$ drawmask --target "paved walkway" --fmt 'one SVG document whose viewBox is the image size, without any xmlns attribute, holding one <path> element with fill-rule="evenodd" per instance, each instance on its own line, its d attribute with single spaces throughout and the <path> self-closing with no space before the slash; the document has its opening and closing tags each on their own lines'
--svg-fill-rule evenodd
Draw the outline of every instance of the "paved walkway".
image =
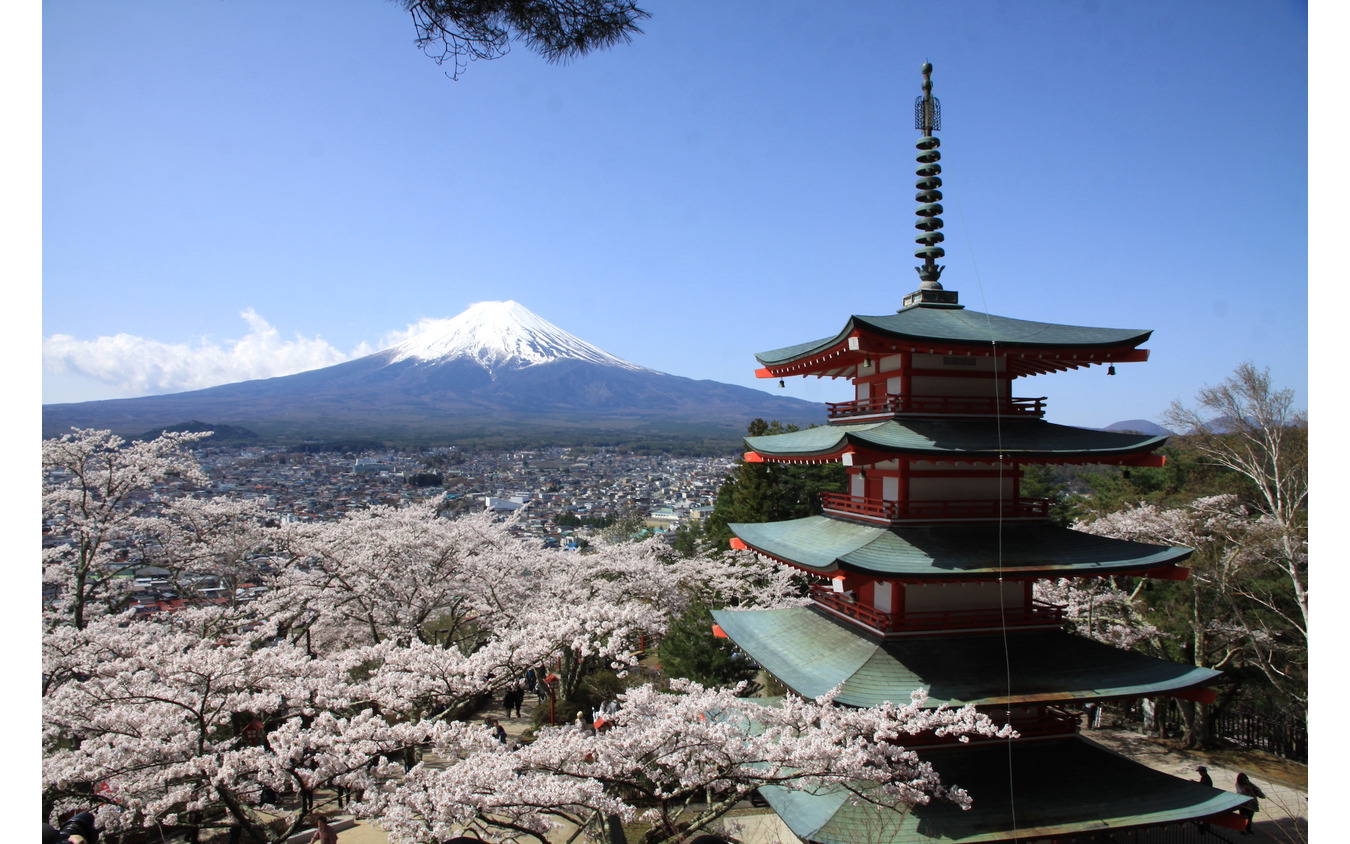
<svg viewBox="0 0 1350 844">
<path fill-rule="evenodd" d="M 1187 779 L 1198 779 L 1196 766 L 1206 765 L 1216 787 L 1232 790 L 1237 772 L 1244 769 L 1266 794 L 1256 819 L 1254 836 L 1243 836 L 1231 830 L 1218 830 L 1212 841 L 1296 843 L 1308 841 L 1306 822 L 1308 814 L 1306 769 L 1296 765 L 1257 759 L 1255 755 L 1178 750 L 1132 731 L 1109 729 L 1084 731 L 1083 736 L 1107 748 L 1154 768 Z M 768 809 L 736 814 L 734 821 L 742 826 L 736 836 L 747 844 L 799 844 L 798 839 Z M 338 815 L 339 844 L 390 844 L 387 834 L 379 826 Z M 530 695 L 519 718 L 501 716 L 501 706 L 485 710 L 478 718 L 493 717 L 501 721 L 510 739 L 515 739 L 532 725 L 534 696 Z M 1287 773 L 1275 779 L 1257 772 L 1280 769 Z M 558 713 L 559 722 L 573 720 Z M 299 841 L 308 842 L 307 833 Z"/>
<path fill-rule="evenodd" d="M 1268 797 L 1259 801 L 1260 809 L 1254 820 L 1255 836 L 1241 836 L 1230 830 L 1221 830 L 1220 835 L 1235 841 L 1307 842 L 1308 807 L 1306 766 L 1301 766 L 1261 754 L 1246 754 L 1232 751 L 1214 752 L 1199 750 L 1180 750 L 1133 731 L 1117 729 L 1083 731 L 1083 736 L 1105 747 L 1155 769 L 1189 780 L 1198 780 L 1197 766 L 1205 765 L 1216 787 L 1233 791 L 1237 773 L 1244 772 Z M 1279 775 L 1271 773 L 1278 768 Z"/>
</svg>

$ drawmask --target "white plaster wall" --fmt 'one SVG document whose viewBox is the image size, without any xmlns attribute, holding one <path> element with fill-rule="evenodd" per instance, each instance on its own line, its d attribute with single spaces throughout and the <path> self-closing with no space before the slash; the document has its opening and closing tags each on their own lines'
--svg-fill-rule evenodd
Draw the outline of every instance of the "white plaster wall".
<svg viewBox="0 0 1350 844">
<path fill-rule="evenodd" d="M 881 612 L 890 613 L 893 605 L 894 583 L 887 581 L 876 581 L 874 585 L 873 604 L 874 608 Z"/>
</svg>

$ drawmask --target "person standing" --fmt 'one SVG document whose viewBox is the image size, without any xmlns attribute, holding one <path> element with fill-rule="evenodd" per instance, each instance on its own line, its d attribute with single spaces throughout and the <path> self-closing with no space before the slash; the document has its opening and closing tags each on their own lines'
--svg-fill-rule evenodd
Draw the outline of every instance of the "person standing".
<svg viewBox="0 0 1350 844">
<path fill-rule="evenodd" d="M 1197 767 L 1197 771 L 1199 775 L 1198 782 L 1203 785 L 1212 787 L 1213 783 L 1212 779 L 1205 766 L 1202 765 Z"/>
<path fill-rule="evenodd" d="M 1246 774 L 1239 772 L 1236 777 L 1235 792 L 1250 797 L 1250 801 L 1238 809 L 1240 815 L 1246 819 L 1246 826 L 1242 834 L 1254 835 L 1253 824 L 1254 815 L 1259 809 L 1259 798 L 1266 798 L 1265 794 L 1256 784 L 1252 783 Z"/>
</svg>

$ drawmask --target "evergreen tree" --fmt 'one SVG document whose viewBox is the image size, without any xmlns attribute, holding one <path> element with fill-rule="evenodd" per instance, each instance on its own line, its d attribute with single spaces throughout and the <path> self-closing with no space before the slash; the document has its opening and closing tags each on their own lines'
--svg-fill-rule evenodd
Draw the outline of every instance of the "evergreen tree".
<svg viewBox="0 0 1350 844">
<path fill-rule="evenodd" d="M 821 513 L 820 495 L 824 492 L 842 492 L 845 487 L 845 472 L 842 464 L 787 464 L 749 463 L 739 461 L 721 488 L 705 530 L 706 539 L 716 551 L 726 550 L 732 535 L 728 525 L 734 523 L 759 523 L 807 517 Z M 799 430 L 797 426 L 755 419 L 748 427 L 748 436 L 775 435 Z"/>
<path fill-rule="evenodd" d="M 713 632 L 713 620 L 709 607 L 701 602 L 695 602 L 673 622 L 657 650 L 664 671 L 668 676 L 692 680 L 705 687 L 733 685 L 742 681 L 748 682 L 742 694 L 746 696 L 754 694 L 761 686 L 754 680 L 759 668 L 736 648 L 729 639 L 716 637 Z"/>
<path fill-rule="evenodd" d="M 1073 520 L 1073 509 L 1069 492 L 1069 479 L 1060 467 L 1041 464 L 1024 465 L 1020 488 L 1022 498 L 1048 499 L 1052 501 L 1050 509 L 1050 519 L 1055 525 L 1068 526 Z"/>
</svg>

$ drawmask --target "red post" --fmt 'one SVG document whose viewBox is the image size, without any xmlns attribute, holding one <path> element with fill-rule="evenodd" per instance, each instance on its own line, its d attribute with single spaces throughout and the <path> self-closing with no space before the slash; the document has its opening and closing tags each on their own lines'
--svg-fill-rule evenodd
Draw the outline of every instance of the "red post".
<svg viewBox="0 0 1350 844">
<path fill-rule="evenodd" d="M 557 675 L 551 674 L 542 681 L 549 692 L 550 702 L 550 726 L 556 726 L 556 703 L 555 686 L 559 681 Z"/>
</svg>

